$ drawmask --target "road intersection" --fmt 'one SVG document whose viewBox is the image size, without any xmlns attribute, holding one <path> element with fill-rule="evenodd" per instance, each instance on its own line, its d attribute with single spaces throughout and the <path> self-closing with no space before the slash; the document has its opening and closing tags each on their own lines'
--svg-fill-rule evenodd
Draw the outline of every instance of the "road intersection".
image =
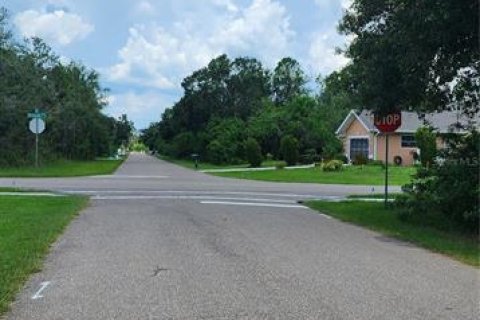
<svg viewBox="0 0 480 320">
<path fill-rule="evenodd" d="M 275 183 L 219 178 L 192 171 L 140 154 L 133 154 L 113 176 L 55 179 L 0 179 L 0 186 L 15 186 L 91 195 L 91 205 L 76 218 L 53 248 L 41 272 L 32 276 L 18 297 L 6 319 L 13 320 L 46 319 L 289 319 L 478 319 L 479 275 L 478 270 L 442 256 L 315 213 L 297 202 L 300 200 L 339 197 L 354 193 L 369 193 L 371 186 L 352 186 Z"/>
</svg>

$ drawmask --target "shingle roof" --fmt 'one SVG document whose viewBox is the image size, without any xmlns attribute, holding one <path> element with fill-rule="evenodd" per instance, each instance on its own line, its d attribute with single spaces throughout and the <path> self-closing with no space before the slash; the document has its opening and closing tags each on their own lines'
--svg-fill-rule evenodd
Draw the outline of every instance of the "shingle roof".
<svg viewBox="0 0 480 320">
<path fill-rule="evenodd" d="M 402 111 L 402 125 L 395 131 L 402 133 L 413 133 L 420 127 L 427 125 L 431 125 L 436 131 L 441 133 L 456 132 L 463 132 L 455 124 L 460 124 L 464 126 L 471 122 L 478 128 L 480 124 L 480 113 L 472 119 L 469 118 L 463 114 L 455 111 L 446 111 L 438 113 L 434 113 L 426 114 L 424 119 L 419 119 L 419 115 L 414 112 L 410 112 Z M 373 122 L 373 113 L 364 109 L 360 114 L 357 114 L 369 131 L 377 131 Z"/>
</svg>

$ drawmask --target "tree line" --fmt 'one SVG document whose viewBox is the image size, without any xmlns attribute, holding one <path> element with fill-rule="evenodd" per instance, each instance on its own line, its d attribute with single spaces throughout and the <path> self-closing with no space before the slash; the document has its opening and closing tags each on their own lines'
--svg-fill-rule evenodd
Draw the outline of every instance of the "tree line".
<svg viewBox="0 0 480 320">
<path fill-rule="evenodd" d="M 307 89 L 308 78 L 297 60 L 289 57 L 280 60 L 273 71 L 267 70 L 258 59 L 247 57 L 240 57 L 233 59 L 224 54 L 211 60 L 207 66 L 195 71 L 182 81 L 183 95 L 180 100 L 164 112 L 160 121 L 152 124 L 142 132 L 142 141 L 151 149 L 166 155 L 178 158 L 187 158 L 196 153 L 201 159 L 214 163 L 238 163 L 248 161 L 249 157 L 248 150 L 259 149 L 263 158 L 284 159 L 284 153 L 298 153 L 298 159 L 289 160 L 292 164 L 298 161 L 310 163 L 322 157 L 333 158 L 342 154 L 341 144 L 333 132 L 346 115 L 352 106 L 352 100 L 346 93 L 344 80 L 345 72 L 335 72 L 325 79 L 316 81 L 321 89 L 316 94 Z M 294 148 L 288 152 L 282 152 L 282 141 L 294 140 Z M 258 144 L 258 148 L 246 147 L 247 142 Z"/>
<path fill-rule="evenodd" d="M 93 159 L 99 156 L 111 156 L 121 144 L 127 144 L 133 128 L 132 123 L 124 116 L 118 119 L 104 115 L 102 111 L 106 104 L 106 90 L 100 86 L 98 73 L 77 62 L 61 63 L 60 59 L 45 42 L 38 38 L 27 39 L 22 41 L 15 40 L 8 23 L 8 11 L 4 8 L 0 8 L 0 166 L 19 166 L 31 164 L 34 157 L 34 147 L 35 135 L 29 132 L 27 114 L 37 108 L 46 113 L 46 131 L 41 134 L 40 143 L 41 160 L 48 161 L 60 159 Z"/>
<path fill-rule="evenodd" d="M 258 159 L 245 154 L 245 149 L 278 158 L 285 158 L 283 141 L 290 153 L 297 151 L 307 159 L 310 155 L 333 159 L 342 151 L 333 131 L 349 109 L 365 108 L 381 114 L 402 110 L 417 112 L 420 118 L 427 113 L 453 110 L 471 120 L 466 123 L 454 123 L 451 127 L 464 133 L 446 135 L 446 149 L 424 147 L 422 163 L 401 200 L 397 201 L 402 213 L 402 218 L 425 224 L 433 223 L 442 228 L 458 228 L 478 234 L 480 215 L 480 174 L 478 121 L 480 109 L 480 81 L 479 2 L 468 0 L 447 1 L 439 0 L 354 0 L 339 22 L 339 32 L 350 37 L 351 41 L 343 52 L 351 62 L 341 70 L 334 72 L 319 82 L 321 89 L 316 95 L 305 89 L 307 80 L 298 63 L 292 57 L 281 60 L 272 72 L 264 68 L 258 60 L 251 58 L 237 58 L 232 61 L 224 55 L 212 60 L 206 67 L 196 71 L 181 83 L 185 94 L 175 105 L 164 113 L 161 120 L 143 132 L 142 139 L 151 148 L 175 157 L 186 157 L 196 152 L 206 159 L 217 163 L 242 161 L 247 158 Z M 422 146 L 435 146 L 435 134 L 426 129 L 416 134 Z"/>
</svg>

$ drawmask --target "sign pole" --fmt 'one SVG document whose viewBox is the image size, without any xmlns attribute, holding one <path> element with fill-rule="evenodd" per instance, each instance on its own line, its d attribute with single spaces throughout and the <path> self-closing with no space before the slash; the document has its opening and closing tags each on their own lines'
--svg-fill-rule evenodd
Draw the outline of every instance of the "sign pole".
<svg viewBox="0 0 480 320">
<path fill-rule="evenodd" d="M 39 119 L 37 118 L 35 118 L 36 131 L 35 138 L 36 136 L 35 157 L 35 167 L 38 168 L 39 166 L 38 156 L 39 146 L 39 133 L 38 135 L 39 129 Z"/>
<path fill-rule="evenodd" d="M 389 149 L 389 133 L 386 133 L 386 137 L 385 158 L 385 207 L 388 207 L 388 171 L 389 163 L 388 159 Z"/>
<path fill-rule="evenodd" d="M 388 175 L 389 163 L 388 159 L 389 151 L 389 137 L 390 133 L 395 132 L 401 125 L 402 115 L 400 111 L 387 114 L 374 114 L 374 125 L 381 133 L 385 134 L 385 200 L 385 207 L 388 207 Z"/>
<path fill-rule="evenodd" d="M 31 132 L 35 134 L 35 167 L 38 168 L 39 166 L 39 136 L 45 129 L 45 123 L 43 119 L 46 117 L 46 113 L 40 112 L 38 108 L 35 108 L 34 112 L 27 115 L 30 120 L 29 123 L 29 128 Z"/>
</svg>

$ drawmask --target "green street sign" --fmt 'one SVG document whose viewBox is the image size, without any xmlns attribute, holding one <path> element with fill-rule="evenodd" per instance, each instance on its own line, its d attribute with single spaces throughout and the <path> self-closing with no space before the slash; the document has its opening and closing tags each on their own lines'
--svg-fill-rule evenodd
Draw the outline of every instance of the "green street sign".
<svg viewBox="0 0 480 320">
<path fill-rule="evenodd" d="M 46 113 L 44 112 L 40 112 L 39 109 L 36 108 L 34 113 L 28 113 L 28 118 L 33 119 L 45 119 L 46 117 Z"/>
</svg>

